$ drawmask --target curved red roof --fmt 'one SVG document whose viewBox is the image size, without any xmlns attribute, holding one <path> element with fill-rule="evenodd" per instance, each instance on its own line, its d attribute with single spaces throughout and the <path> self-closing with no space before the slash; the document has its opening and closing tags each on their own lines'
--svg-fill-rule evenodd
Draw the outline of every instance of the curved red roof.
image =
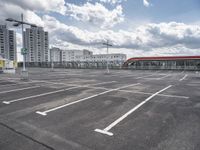
<svg viewBox="0 0 200 150">
<path fill-rule="evenodd" d="M 200 56 L 165 56 L 161 57 L 137 57 L 128 59 L 127 61 L 134 61 L 149 60 L 179 60 L 194 59 L 200 59 Z"/>
</svg>

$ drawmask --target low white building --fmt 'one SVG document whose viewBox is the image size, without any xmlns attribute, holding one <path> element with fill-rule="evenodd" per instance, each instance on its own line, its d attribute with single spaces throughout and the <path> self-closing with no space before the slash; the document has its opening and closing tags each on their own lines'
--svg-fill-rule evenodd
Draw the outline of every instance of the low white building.
<svg viewBox="0 0 200 150">
<path fill-rule="evenodd" d="M 80 58 L 84 56 L 87 56 L 92 55 L 94 54 L 90 51 L 86 50 L 62 50 L 62 61 L 76 61 Z"/>
<path fill-rule="evenodd" d="M 50 61 L 57 62 L 61 62 L 62 60 L 62 50 L 58 48 L 53 47 L 53 48 L 50 49 Z"/>
<path fill-rule="evenodd" d="M 107 61 L 112 64 L 113 63 L 121 64 L 125 62 L 126 60 L 127 59 L 125 54 L 116 53 L 112 54 L 94 54 L 93 56 L 93 52 L 88 50 L 62 50 L 58 48 L 52 48 L 50 51 L 51 56 L 51 60 L 55 62 L 107 62 Z"/>
<path fill-rule="evenodd" d="M 102 54 L 88 55 L 76 56 L 74 61 L 89 62 L 106 62 L 108 61 L 110 63 L 122 63 L 126 61 L 126 56 L 125 54 L 115 53 L 113 54 Z"/>
</svg>

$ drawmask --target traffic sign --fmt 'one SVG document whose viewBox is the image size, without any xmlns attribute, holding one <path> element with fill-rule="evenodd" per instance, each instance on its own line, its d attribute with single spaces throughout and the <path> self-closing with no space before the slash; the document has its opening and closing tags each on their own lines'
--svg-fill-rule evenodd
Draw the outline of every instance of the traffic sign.
<svg viewBox="0 0 200 150">
<path fill-rule="evenodd" d="M 21 53 L 22 55 L 26 55 L 28 51 L 28 49 L 26 48 L 21 48 Z"/>
</svg>

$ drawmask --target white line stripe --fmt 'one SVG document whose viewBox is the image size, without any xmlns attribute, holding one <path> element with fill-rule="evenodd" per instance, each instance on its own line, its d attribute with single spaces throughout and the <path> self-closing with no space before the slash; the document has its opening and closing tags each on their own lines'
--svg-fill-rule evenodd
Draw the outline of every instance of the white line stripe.
<svg viewBox="0 0 200 150">
<path fill-rule="evenodd" d="M 168 97 L 177 98 L 188 99 L 190 98 L 186 96 L 172 95 L 163 94 L 159 94 L 156 96 L 161 96 Z"/>
<path fill-rule="evenodd" d="M 189 97 L 185 96 L 175 95 L 161 94 L 156 95 L 158 96 L 169 97 L 178 98 L 189 99 Z M 151 95 L 154 93 L 149 93 L 137 91 L 121 90 L 118 91 L 132 93 L 143 94 L 147 95 Z"/>
<path fill-rule="evenodd" d="M 26 84 L 31 83 L 36 83 L 41 81 L 34 81 L 36 82 L 30 81 L 28 82 L 17 82 L 12 84 L 0 85 L 0 87 L 5 87 L 14 86 Z"/>
<path fill-rule="evenodd" d="M 160 78 L 157 78 L 157 80 L 160 80 L 165 78 L 169 76 L 171 76 L 171 74 L 167 74 L 169 75 L 166 75 Z"/>
<path fill-rule="evenodd" d="M 138 77 L 135 79 L 140 79 L 152 76 L 157 75 L 155 74 L 151 74 L 149 75 L 144 76 L 140 77 Z"/>
<path fill-rule="evenodd" d="M 0 87 L 5 87 L 14 86 L 18 84 L 19 83 L 15 83 L 11 84 L 8 84 L 0 85 Z"/>
<path fill-rule="evenodd" d="M 31 86 L 33 87 L 28 87 L 17 89 L 16 89 L 5 91 L 0 92 L 0 94 L 5 93 L 13 92 L 18 91 L 29 89 L 37 88 L 41 86 Z"/>
<path fill-rule="evenodd" d="M 141 74 L 136 74 L 138 75 L 131 73 L 133 74 L 131 74 L 124 76 L 122 75 L 118 77 L 122 78 L 131 77 L 135 77 Z"/>
<path fill-rule="evenodd" d="M 60 85 L 69 85 L 74 86 L 85 87 L 89 87 L 91 85 L 92 86 L 96 85 L 107 84 L 116 82 L 118 81 L 112 81 L 106 82 L 96 83 L 83 85 L 73 84 L 78 82 L 79 81 L 75 82 L 67 83 L 57 83 L 49 81 L 45 81 L 41 80 L 43 81 L 37 80 L 35 81 L 47 83 L 49 84 Z"/>
<path fill-rule="evenodd" d="M 44 96 L 51 94 L 55 94 L 56 93 L 65 91 L 78 88 L 83 87 L 88 87 L 89 89 L 90 84 L 86 86 L 78 86 L 65 89 L 63 89 L 55 91 L 44 93 L 38 95 L 28 96 L 30 97 L 21 98 L 14 100 L 8 101 L 4 101 L 1 103 L 8 104 L 15 102 L 22 101 L 27 99 L 39 97 Z M 98 85 L 101 83 L 96 83 L 98 84 L 92 84 L 94 87 L 94 85 Z M 105 81 L 104 84 L 106 83 Z M 67 85 L 66 83 L 65 85 Z M 69 83 L 68 85 L 70 85 Z"/>
<path fill-rule="evenodd" d="M 119 123 L 127 117 L 132 113 L 135 111 L 147 102 L 160 93 L 170 88 L 171 87 L 173 86 L 171 85 L 169 85 L 169 86 L 155 93 L 139 104 L 125 114 L 112 123 L 104 129 L 103 130 L 104 132 L 108 132 L 109 134 L 107 134 L 111 136 L 114 134 L 111 134 L 112 133 L 108 131 L 110 130 Z M 102 129 L 95 129 L 96 133 L 97 132 Z M 102 131 L 101 133 L 103 133 Z"/>
<path fill-rule="evenodd" d="M 179 80 L 179 81 L 183 81 L 188 75 L 186 74 L 184 77 Z"/>
<path fill-rule="evenodd" d="M 1 103 L 8 104 L 16 102 L 21 101 L 22 101 L 27 99 L 39 97 L 48 95 L 53 94 L 60 92 L 61 92 L 73 89 L 78 88 L 80 87 L 70 87 L 72 88 L 63 89 L 55 91 L 44 93 L 40 94 L 27 97 L 23 98 L 21 98 L 14 100 L 8 101 L 4 101 Z"/>
<path fill-rule="evenodd" d="M 104 92 L 90 96 L 76 101 L 69 103 L 67 103 L 67 104 L 56 107 L 42 112 L 40 111 L 35 112 L 39 114 L 42 115 L 40 114 L 44 115 L 47 115 L 47 113 L 60 109 L 64 107 L 65 107 L 78 103 L 92 98 L 105 94 L 110 92 L 119 90 L 125 88 L 137 85 L 141 84 L 139 83 L 135 83 L 137 84 L 133 84 L 129 85 L 114 89 L 108 90 Z"/>
<path fill-rule="evenodd" d="M 109 136 L 113 136 L 113 134 L 114 133 L 110 132 L 104 130 L 98 129 L 93 130 L 96 132 L 97 132 L 108 135 Z"/>
<path fill-rule="evenodd" d="M 109 82 L 103 82 L 95 84 L 88 84 L 92 86 L 95 85 L 99 85 L 112 83 L 116 82 L 118 81 L 111 81 Z"/>
</svg>

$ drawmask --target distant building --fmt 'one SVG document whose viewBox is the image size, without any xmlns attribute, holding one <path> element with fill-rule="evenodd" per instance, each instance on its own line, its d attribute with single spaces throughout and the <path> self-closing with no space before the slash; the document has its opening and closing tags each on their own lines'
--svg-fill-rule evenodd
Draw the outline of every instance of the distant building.
<svg viewBox="0 0 200 150">
<path fill-rule="evenodd" d="M 133 69 L 163 69 L 180 70 L 200 70 L 200 56 L 167 56 L 163 57 L 137 57 L 128 59 L 124 64 L 123 67 Z"/>
<path fill-rule="evenodd" d="M 77 56 L 75 57 L 75 61 L 88 62 L 106 62 L 108 61 L 110 63 L 116 63 L 121 64 L 125 62 L 126 60 L 126 55 L 124 54 L 115 53 L 111 54 L 101 54 L 89 55 Z"/>
<path fill-rule="evenodd" d="M 63 50 L 53 47 L 55 48 L 50 49 L 51 59 L 54 62 L 92 62 L 99 62 L 106 63 L 108 60 L 109 64 L 115 64 L 122 65 L 126 60 L 127 59 L 125 54 L 116 53 L 114 54 L 93 54 L 93 52 L 88 50 Z"/>
<path fill-rule="evenodd" d="M 62 53 L 62 61 L 77 61 L 79 57 L 81 57 L 90 55 L 94 54 L 90 51 L 86 50 L 63 50 Z"/>
<path fill-rule="evenodd" d="M 82 50 L 67 50 L 62 52 L 63 56 L 63 61 L 67 61 L 84 62 L 106 62 L 108 61 L 110 63 L 117 63 L 121 64 L 125 62 L 126 60 L 126 55 L 124 54 L 115 53 L 113 54 L 94 54 L 90 51 L 86 50 L 80 51 Z"/>
<path fill-rule="evenodd" d="M 6 26 L 7 25 L 0 25 L 0 54 L 3 58 L 14 61 L 17 61 L 17 57 L 16 44 L 16 33 L 12 30 L 8 30 Z"/>
<path fill-rule="evenodd" d="M 25 32 L 24 30 L 23 38 L 24 48 L 27 48 L 28 50 L 28 52 L 26 56 L 26 62 L 46 62 L 50 61 L 49 56 L 49 39 L 48 32 L 45 32 L 42 27 L 30 27 L 32 28 L 27 28 Z"/>
<path fill-rule="evenodd" d="M 61 62 L 62 60 L 62 50 L 58 48 L 54 47 L 50 49 L 50 61 L 57 62 Z"/>
</svg>

